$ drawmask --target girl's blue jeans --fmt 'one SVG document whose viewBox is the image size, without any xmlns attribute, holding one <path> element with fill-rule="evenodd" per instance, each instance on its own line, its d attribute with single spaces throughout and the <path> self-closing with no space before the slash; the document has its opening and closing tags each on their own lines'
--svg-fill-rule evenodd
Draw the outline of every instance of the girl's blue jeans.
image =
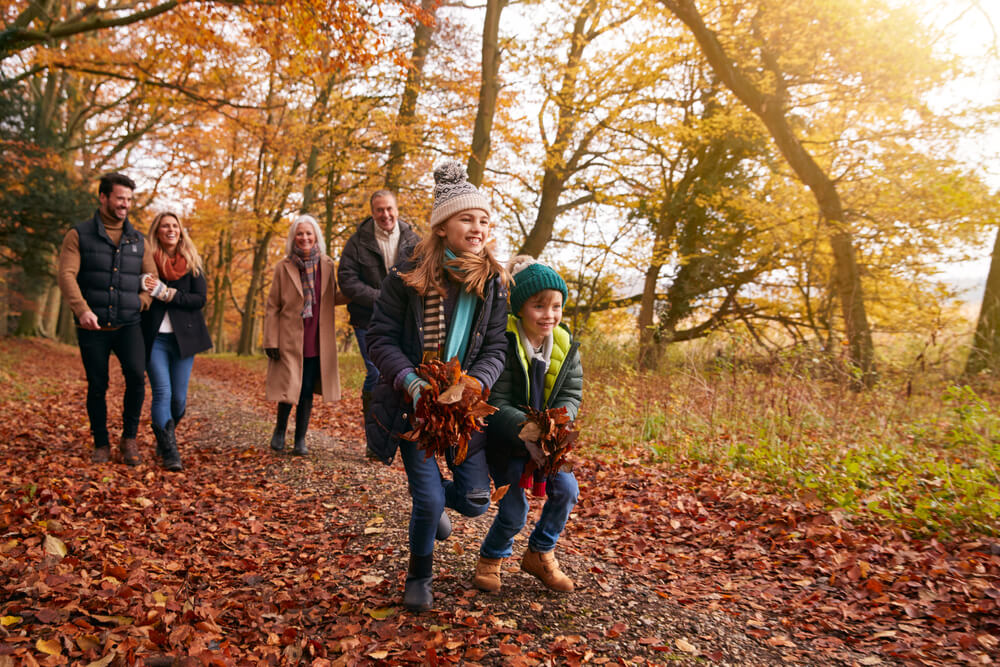
<svg viewBox="0 0 1000 667">
<path fill-rule="evenodd" d="M 437 460 L 433 457 L 429 458 L 411 442 L 400 441 L 400 453 L 407 476 L 412 505 L 409 532 L 410 553 L 415 556 L 426 556 L 433 553 L 435 535 L 441 514 L 447 506 L 465 516 L 472 517 L 481 515 L 488 509 L 490 492 L 489 476 L 484 448 L 469 456 L 457 467 L 450 459 L 446 463 L 454 479 L 448 481 L 442 477 Z"/>
<path fill-rule="evenodd" d="M 497 487 L 510 484 L 508 491 L 497 503 L 498 512 L 480 548 L 480 555 L 487 558 L 506 558 L 511 556 L 514 538 L 526 524 L 529 508 L 525 489 L 519 487 L 518 483 L 529 458 L 510 458 L 506 471 L 502 471 L 494 481 Z M 560 472 L 546 479 L 546 496 L 539 519 L 535 524 L 528 541 L 529 547 L 536 552 L 545 553 L 553 550 L 577 501 L 579 490 L 578 484 L 572 472 Z"/>
<path fill-rule="evenodd" d="M 153 343 L 147 368 L 151 389 L 151 416 L 153 424 L 160 428 L 164 428 L 167 422 L 180 416 L 185 412 L 188 386 L 195 356 L 181 358 L 175 335 L 171 333 L 158 333 Z"/>
</svg>

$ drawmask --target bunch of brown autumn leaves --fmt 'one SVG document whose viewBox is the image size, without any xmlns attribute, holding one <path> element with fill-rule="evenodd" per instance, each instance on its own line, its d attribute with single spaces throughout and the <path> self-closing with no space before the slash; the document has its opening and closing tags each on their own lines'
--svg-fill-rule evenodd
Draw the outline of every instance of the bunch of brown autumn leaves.
<svg viewBox="0 0 1000 667">
<path fill-rule="evenodd" d="M 404 439 L 414 442 L 429 458 L 437 454 L 446 455 L 450 448 L 455 447 L 453 463 L 457 466 L 464 461 L 468 453 L 468 445 L 474 433 L 483 430 L 485 417 L 495 412 L 496 408 L 487 404 L 489 389 L 483 389 L 476 379 L 463 373 L 458 360 L 454 358 L 447 362 L 432 360 L 419 366 L 416 370 L 417 375 L 427 381 L 429 386 L 423 388 L 414 410 L 413 429 L 401 435 Z"/>
</svg>

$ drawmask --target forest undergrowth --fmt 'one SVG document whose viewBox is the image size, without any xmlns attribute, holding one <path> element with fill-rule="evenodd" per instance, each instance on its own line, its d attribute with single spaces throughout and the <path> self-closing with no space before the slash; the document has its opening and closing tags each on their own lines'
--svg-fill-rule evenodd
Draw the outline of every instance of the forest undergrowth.
<svg viewBox="0 0 1000 667">
<path fill-rule="evenodd" d="M 889 522 L 920 535 L 946 538 L 969 533 L 1000 535 L 1000 382 L 985 376 L 970 384 L 938 370 L 927 372 L 883 363 L 879 382 L 868 391 L 854 391 L 826 365 L 809 353 L 782 357 L 693 355 L 683 359 L 676 357 L 655 372 L 637 373 L 620 351 L 599 346 L 586 369 L 587 385 L 580 420 L 584 446 L 607 456 L 626 458 L 640 456 L 650 462 L 702 462 L 740 471 L 770 491 L 789 494 L 871 519 Z"/>
</svg>

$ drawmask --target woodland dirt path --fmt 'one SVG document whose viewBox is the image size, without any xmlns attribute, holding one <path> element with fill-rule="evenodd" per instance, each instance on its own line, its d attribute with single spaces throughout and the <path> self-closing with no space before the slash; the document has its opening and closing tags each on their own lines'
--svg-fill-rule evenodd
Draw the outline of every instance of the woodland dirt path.
<svg viewBox="0 0 1000 667">
<path fill-rule="evenodd" d="M 505 563 L 502 592 L 494 595 L 479 592 L 470 584 L 479 546 L 496 511 L 493 507 L 486 515 L 472 519 L 451 514 L 455 533 L 435 550 L 435 609 L 425 615 L 409 615 L 403 626 L 429 624 L 445 628 L 466 613 L 489 618 L 501 631 L 483 644 L 482 664 L 539 664 L 537 656 L 550 655 L 556 664 L 564 663 L 771 665 L 802 664 L 884 664 L 877 658 L 865 661 L 866 654 L 845 649 L 837 656 L 825 655 L 819 662 L 791 642 L 776 648 L 746 634 L 747 626 L 726 613 L 699 611 L 675 604 L 635 581 L 628 570 L 587 550 L 574 548 L 571 536 L 562 539 L 558 552 L 563 568 L 573 576 L 577 589 L 568 595 L 550 593 L 533 578 L 518 571 L 517 558 L 526 546 L 527 527 L 515 542 L 515 555 Z M 304 459 L 269 454 L 266 445 L 273 423 L 232 393 L 225 384 L 207 377 L 196 381 L 191 400 L 192 412 L 205 418 L 208 441 L 247 443 L 253 443 L 274 460 L 270 473 L 292 486 L 315 493 L 319 509 L 350 495 L 353 539 L 346 544 L 345 552 L 361 554 L 383 551 L 364 575 L 384 582 L 384 594 L 400 598 L 406 566 L 407 525 L 410 508 L 405 476 L 399 459 L 390 467 L 364 459 L 361 429 L 313 429 L 309 436 L 310 455 Z M 357 400 L 344 399 L 339 409 L 357 413 Z M 562 657 L 550 651 L 555 643 L 568 650 Z M 541 504 L 533 500 L 529 527 Z"/>
<path fill-rule="evenodd" d="M 489 617 L 502 631 L 495 635 L 496 647 L 484 647 L 483 664 L 536 664 L 536 660 L 503 653 L 502 645 L 518 646 L 518 653 L 551 654 L 550 645 L 561 642 L 584 662 L 704 664 L 705 660 L 677 649 L 676 640 L 713 655 L 711 661 L 723 665 L 772 665 L 800 663 L 802 658 L 773 651 L 748 636 L 738 624 L 721 614 L 707 614 L 685 609 L 630 583 L 628 573 L 618 566 L 574 549 L 561 548 L 558 554 L 565 570 L 573 575 L 578 590 L 566 595 L 550 593 L 532 577 L 519 572 L 516 557 L 506 561 L 501 594 L 479 593 L 470 583 L 479 546 L 496 511 L 492 508 L 486 515 L 472 519 L 453 515 L 454 535 L 435 550 L 435 609 L 424 615 L 407 614 L 412 624 L 431 624 L 445 627 L 463 614 Z M 389 553 L 369 565 L 367 576 L 387 582 L 389 597 L 400 597 L 406 566 L 407 526 L 410 508 L 405 476 L 398 459 L 391 468 L 364 458 L 362 441 L 323 430 L 309 433 L 310 455 L 304 459 L 274 455 L 273 473 L 291 486 L 315 492 L 319 507 L 352 495 L 352 533 L 358 538 L 347 543 L 344 551 L 362 554 L 383 549 Z M 249 442 L 266 444 L 272 424 L 234 398 L 220 382 L 200 379 L 192 395 L 193 413 L 206 417 L 207 435 L 221 443 L 232 438 L 234 427 Z M 524 550 L 527 528 L 515 543 L 515 557 Z M 573 656 L 565 655 L 565 662 L 576 662 Z M 210 424 L 225 424 L 219 431 Z"/>
<path fill-rule="evenodd" d="M 519 536 L 499 594 L 483 594 L 470 585 L 477 551 L 494 511 L 473 520 L 453 515 L 454 533 L 435 553 L 435 609 L 412 615 L 399 605 L 407 558 L 408 497 L 402 465 L 373 464 L 364 458 L 357 397 L 314 407 L 308 458 L 273 454 L 267 447 L 275 406 L 263 400 L 263 362 L 206 357 L 196 359 L 187 415 L 178 432 L 185 471 L 171 474 L 154 465 L 147 406 L 139 432 L 145 462 L 133 469 L 116 462 L 93 466 L 83 397 L 86 388 L 76 348 L 47 342 L 0 339 L 0 666 L 81 664 L 93 667 L 221 665 L 602 665 L 989 665 L 1000 661 L 1000 548 L 975 536 L 948 545 L 763 492 L 737 473 L 696 464 L 666 465 L 642 460 L 580 460 L 577 470 L 582 495 L 556 553 L 578 588 L 566 596 L 550 593 L 516 566 L 528 531 Z M 120 415 L 121 376 L 113 367 L 108 414 Z"/>
</svg>

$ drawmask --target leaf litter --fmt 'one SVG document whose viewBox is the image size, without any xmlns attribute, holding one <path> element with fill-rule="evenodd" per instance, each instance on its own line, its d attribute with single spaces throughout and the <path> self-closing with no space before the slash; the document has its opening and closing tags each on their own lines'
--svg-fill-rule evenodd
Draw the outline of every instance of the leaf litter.
<svg viewBox="0 0 1000 667">
<path fill-rule="evenodd" d="M 582 495 L 559 546 L 559 558 L 578 586 L 572 595 L 552 595 L 516 566 L 528 530 L 515 542 L 515 557 L 505 562 L 501 594 L 478 593 L 469 583 L 478 548 L 494 512 L 473 520 L 455 517 L 455 534 L 435 552 L 435 611 L 414 616 L 400 608 L 409 502 L 401 466 L 372 465 L 364 457 L 357 399 L 315 406 L 311 434 L 314 454 L 304 460 L 271 455 L 265 446 L 275 407 L 263 400 L 263 365 L 249 383 L 247 362 L 208 358 L 196 360 L 188 417 L 178 432 L 186 471 L 171 475 L 153 465 L 147 406 L 141 429 L 143 466 L 90 465 L 83 375 L 76 348 L 42 341 L 0 340 L 0 359 L 17 359 L 16 382 L 0 388 L 0 438 L 8 464 L 0 472 L 0 667 L 18 664 L 186 665 L 289 664 L 670 664 L 772 665 L 777 664 L 990 664 L 998 658 L 1000 559 L 994 544 L 973 534 L 949 544 L 912 537 L 896 527 L 865 523 L 794 500 L 759 493 L 737 474 L 697 464 L 657 466 L 639 457 L 615 463 L 582 457 L 575 465 Z M 113 371 L 108 415 L 120 414 L 121 380 Z M 533 519 L 541 500 L 532 500 Z"/>
</svg>

